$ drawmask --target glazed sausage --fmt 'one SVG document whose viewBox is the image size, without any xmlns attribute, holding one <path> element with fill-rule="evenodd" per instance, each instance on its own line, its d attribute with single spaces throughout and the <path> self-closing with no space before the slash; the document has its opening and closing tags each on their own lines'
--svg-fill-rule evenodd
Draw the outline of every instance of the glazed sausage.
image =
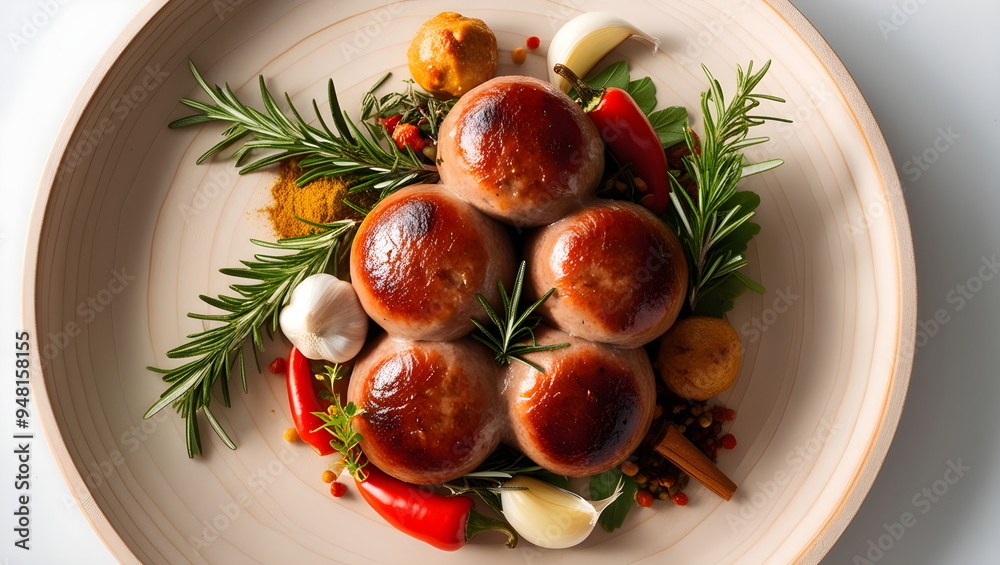
<svg viewBox="0 0 1000 565">
<path fill-rule="evenodd" d="M 636 347 L 647 343 L 663 334 L 675 320 L 685 299 L 688 277 L 687 262 L 680 242 L 664 223 L 643 207 L 623 201 L 596 200 L 567 217 L 532 234 L 526 243 L 525 252 L 529 267 L 529 287 L 536 297 L 554 287 L 556 292 L 538 309 L 543 317 L 557 327 L 580 337 L 627 347 Z"/>
<path fill-rule="evenodd" d="M 352 281 L 364 309 L 372 319 L 394 337 L 419 340 L 449 340 L 463 336 L 474 329 L 470 317 L 485 321 L 489 318 L 475 296 L 480 292 L 493 304 L 499 303 L 497 280 L 502 279 L 509 289 L 514 273 L 514 252 L 509 237 L 501 224 L 485 216 L 440 185 L 415 185 L 400 190 L 380 202 L 366 217 L 359 228 L 352 247 L 350 264 Z"/>
<path fill-rule="evenodd" d="M 589 476 L 606 471 L 622 463 L 638 446 L 650 426 L 655 405 L 655 382 L 649 358 L 642 349 L 624 349 L 575 337 L 553 328 L 543 327 L 535 332 L 539 344 L 570 343 L 570 347 L 531 354 L 527 358 L 545 368 L 545 373 L 515 361 L 507 369 L 502 394 L 508 420 L 504 441 L 519 449 L 534 462 L 551 472 L 577 477 Z"/>
<path fill-rule="evenodd" d="M 524 227 L 544 225 L 562 217 L 586 198 L 593 197 L 604 167 L 603 144 L 596 127 L 575 102 L 549 83 L 523 76 L 506 76 L 493 79 L 471 90 L 460 99 L 441 124 L 438 151 L 440 175 L 444 184 L 485 213 L 504 222 Z"/>
<path fill-rule="evenodd" d="M 355 430 L 363 436 L 361 447 L 368 459 L 382 470 L 398 479 L 415 484 L 435 484 L 452 480 L 475 469 L 498 446 L 502 425 L 498 395 L 498 369 L 482 345 L 469 338 L 447 342 L 399 342 L 384 335 L 362 352 L 352 373 L 347 397 L 365 412 L 353 420 Z"/>
</svg>

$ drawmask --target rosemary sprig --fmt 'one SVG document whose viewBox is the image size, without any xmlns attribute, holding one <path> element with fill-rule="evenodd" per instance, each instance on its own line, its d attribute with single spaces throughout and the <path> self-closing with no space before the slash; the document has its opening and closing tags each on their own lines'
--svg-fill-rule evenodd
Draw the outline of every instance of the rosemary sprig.
<svg viewBox="0 0 1000 565">
<path fill-rule="evenodd" d="M 327 412 L 314 412 L 313 414 L 323 421 L 324 425 L 317 429 L 326 429 L 332 436 L 330 443 L 332 447 L 342 455 L 340 463 L 357 480 L 364 480 L 367 475 L 363 468 L 368 462 L 363 456 L 360 446 L 362 435 L 353 429 L 352 419 L 365 412 L 353 402 L 348 402 L 345 406 L 341 402 L 340 395 L 330 392 L 329 399 L 332 403 Z M 325 366 L 325 373 L 317 376 L 328 380 L 332 392 L 335 382 L 345 377 L 349 370 L 341 365 L 337 364 L 333 366 Z"/>
<path fill-rule="evenodd" d="M 234 363 L 238 362 L 243 390 L 248 391 L 243 345 L 252 338 L 254 358 L 259 372 L 260 366 L 256 351 L 263 349 L 261 327 L 266 326 L 269 336 L 277 329 L 279 309 L 285 304 L 292 289 L 304 278 L 324 271 L 332 258 L 337 257 L 355 225 L 355 221 L 347 220 L 317 226 L 325 231 L 316 234 L 281 240 L 275 243 L 251 240 L 262 248 L 291 252 L 277 255 L 256 254 L 253 260 L 241 261 L 243 268 L 225 268 L 220 270 L 222 274 L 258 282 L 230 285 L 236 297 L 220 295 L 216 299 L 202 294 L 201 299 L 211 306 L 223 310 L 222 314 L 187 314 L 192 318 L 223 323 L 216 327 L 187 336 L 190 341 L 169 351 L 167 358 L 196 358 L 178 367 L 166 370 L 153 367 L 147 369 L 161 374 L 170 386 L 143 416 L 148 418 L 171 404 L 186 421 L 186 438 L 188 457 L 202 453 L 197 412 L 202 411 L 213 430 L 231 450 L 237 448 L 210 409 L 213 391 L 220 380 L 223 405 L 230 407 L 229 384 Z"/>
<path fill-rule="evenodd" d="M 749 128 L 771 121 L 790 122 L 785 119 L 749 114 L 764 100 L 784 102 L 780 97 L 752 93 L 771 66 L 769 61 L 754 74 L 752 61 L 745 72 L 738 66 L 735 95 L 727 104 L 720 85 L 707 68 L 703 67 L 711 87 L 700 96 L 704 132 L 699 145 L 691 129 L 685 129 L 685 138 L 690 154 L 681 159 L 687 173 L 696 183 L 696 193 L 693 197 L 686 192 L 678 179 L 672 175 L 671 199 L 674 205 L 665 218 L 674 228 L 683 243 L 691 266 L 688 300 L 692 308 L 697 310 L 700 300 L 709 293 L 733 282 L 744 288 L 760 293 L 766 292 L 763 287 L 738 271 L 748 263 L 743 254 L 750 237 L 759 231 L 759 226 L 751 222 L 760 199 L 751 193 L 735 191 L 741 178 L 769 170 L 782 164 L 783 160 L 777 159 L 748 165 L 741 151 L 769 140 L 765 137 L 748 138 Z"/>
<path fill-rule="evenodd" d="M 415 80 L 409 79 L 402 82 L 407 84 L 406 92 L 393 92 L 378 98 L 373 94 L 378 85 L 367 93 L 362 99 L 361 108 L 361 119 L 366 122 L 379 118 L 384 118 L 396 115 L 400 116 L 400 123 L 411 123 L 418 126 L 428 137 L 436 142 L 439 125 L 458 99 L 440 100 L 419 89 L 415 88 Z"/>
<path fill-rule="evenodd" d="M 501 280 L 497 281 L 504 313 L 502 318 L 481 294 L 477 294 L 477 298 L 496 328 L 495 333 L 476 320 L 471 320 L 480 332 L 472 334 L 474 338 L 489 347 L 494 352 L 497 365 L 507 364 L 514 360 L 521 362 L 543 373 L 543 368 L 535 363 L 527 360 L 522 356 L 532 353 L 568 347 L 569 343 L 544 345 L 538 345 L 532 330 L 540 320 L 530 315 L 556 290 L 551 289 L 538 300 L 519 313 L 518 309 L 520 302 L 525 274 L 526 262 L 522 261 L 520 265 L 511 295 L 508 294 Z M 526 336 L 530 336 L 530 342 L 521 342 Z"/>
<path fill-rule="evenodd" d="M 265 84 L 263 76 L 258 78 L 264 108 L 263 112 L 246 105 L 237 98 L 228 84 L 224 87 L 210 86 L 198 72 L 193 62 L 189 62 L 190 71 L 213 104 L 182 98 L 182 103 L 201 112 L 172 122 L 168 127 L 177 128 L 213 121 L 220 121 L 231 125 L 223 132 L 223 140 L 208 150 L 198 159 L 199 163 L 239 141 L 244 140 L 232 156 L 236 159 L 242 175 L 290 157 L 302 157 L 298 164 L 305 172 L 296 180 L 300 187 L 317 178 L 328 176 L 349 176 L 354 179 L 352 190 L 376 189 L 382 197 L 408 184 L 438 182 L 437 172 L 426 167 L 417 154 L 410 149 L 401 150 L 390 140 L 382 124 L 362 122 L 362 128 L 351 122 L 346 112 L 341 110 L 332 79 L 328 83 L 328 94 L 333 130 L 327 125 L 314 99 L 312 105 L 320 127 L 316 127 L 305 122 L 286 93 L 285 100 L 292 115 L 291 119 L 281 110 Z M 388 73 L 365 94 L 366 99 L 389 78 Z M 250 157 L 255 150 L 277 150 L 267 155 Z"/>
</svg>

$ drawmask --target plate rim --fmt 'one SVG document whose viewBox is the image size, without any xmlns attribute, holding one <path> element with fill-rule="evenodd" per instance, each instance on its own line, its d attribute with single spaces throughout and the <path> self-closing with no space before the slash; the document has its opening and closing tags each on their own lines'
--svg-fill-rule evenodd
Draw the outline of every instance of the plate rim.
<svg viewBox="0 0 1000 565">
<path fill-rule="evenodd" d="M 901 183 L 882 131 L 854 78 L 826 40 L 809 20 L 788 0 L 761 0 L 762 4 L 774 10 L 810 49 L 819 60 L 843 98 L 865 140 L 887 202 L 896 251 L 899 293 L 898 335 L 888 388 L 878 424 L 865 456 L 835 510 L 820 529 L 795 557 L 795 563 L 818 563 L 843 533 L 867 496 L 882 466 L 898 427 L 910 381 L 915 351 L 915 341 L 906 337 L 915 335 L 917 320 L 916 266 L 910 225 Z M 21 320 L 23 328 L 37 337 L 36 311 L 37 271 L 44 220 L 60 166 L 67 153 L 69 142 L 80 125 L 80 121 L 106 76 L 141 32 L 174 0 L 149 0 L 118 35 L 92 71 L 76 96 L 60 127 L 48 156 L 31 208 L 21 274 Z M 116 559 L 125 563 L 142 562 L 112 525 L 93 497 L 91 490 L 73 461 L 59 428 L 48 393 L 36 343 L 34 369 L 35 375 L 30 384 L 44 438 L 72 495 L 95 532 Z"/>
</svg>

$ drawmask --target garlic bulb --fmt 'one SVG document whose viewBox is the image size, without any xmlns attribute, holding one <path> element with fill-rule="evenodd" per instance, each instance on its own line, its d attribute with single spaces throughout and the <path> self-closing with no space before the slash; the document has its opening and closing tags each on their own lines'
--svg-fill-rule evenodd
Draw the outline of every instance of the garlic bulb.
<svg viewBox="0 0 1000 565">
<path fill-rule="evenodd" d="M 523 476 L 517 476 L 503 483 L 503 487 L 524 487 L 524 490 L 502 490 L 500 495 L 504 515 L 521 537 L 533 544 L 543 548 L 558 549 L 574 546 L 586 539 L 597 523 L 600 513 L 622 494 L 622 486 L 620 482 L 612 496 L 600 501 L 591 502 L 574 493 L 535 479 Z"/>
<path fill-rule="evenodd" d="M 631 24 L 618 16 L 601 12 L 586 12 L 565 23 L 554 36 L 548 50 L 547 58 L 549 81 L 564 92 L 568 92 L 572 86 L 568 81 L 554 72 L 553 67 L 560 63 L 568 67 L 579 77 L 585 77 L 598 61 L 626 39 L 634 35 L 642 38 L 652 43 L 654 53 L 659 45 L 659 40 L 637 29 Z"/>
<path fill-rule="evenodd" d="M 322 359 L 336 363 L 346 362 L 356 356 L 364 344 L 367 335 L 369 319 L 362 307 L 352 284 L 328 274 L 315 274 L 305 279 L 292 291 L 289 302 L 281 311 L 279 321 L 282 332 L 302 354 L 311 359 Z"/>
</svg>

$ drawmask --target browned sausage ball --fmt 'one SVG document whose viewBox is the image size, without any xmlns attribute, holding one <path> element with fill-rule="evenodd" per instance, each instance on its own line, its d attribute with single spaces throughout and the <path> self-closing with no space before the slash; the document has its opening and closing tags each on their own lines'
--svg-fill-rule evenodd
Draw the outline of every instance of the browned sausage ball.
<svg viewBox="0 0 1000 565">
<path fill-rule="evenodd" d="M 438 143 L 439 171 L 444 184 L 485 213 L 506 223 L 526 227 L 543 225 L 558 220 L 595 193 L 603 170 L 603 144 L 595 125 L 569 97 L 548 83 L 530 77 L 507 76 L 493 79 L 472 90 L 462 97 L 441 124 Z"/>
<path fill-rule="evenodd" d="M 635 347 L 648 343 L 663 334 L 675 320 L 685 299 L 688 275 L 686 258 L 678 238 L 657 218 L 642 206 L 622 201 L 596 200 L 591 204 L 578 210 L 558 222 L 540 229 L 529 238 L 525 250 L 529 268 L 530 290 L 538 297 L 551 288 L 557 289 L 539 309 L 542 316 L 556 326 L 577 336 L 626 347 Z"/>
<path fill-rule="evenodd" d="M 497 278 L 502 279 L 509 288 L 514 274 L 514 253 L 509 237 L 502 226 L 457 197 L 440 185 L 414 185 L 400 190 L 380 202 L 366 217 L 358 229 L 352 248 L 350 265 L 352 282 L 364 309 L 372 319 L 394 337 L 422 340 L 449 340 L 463 336 L 474 329 L 470 316 L 485 321 L 489 319 L 476 297 L 479 292 L 494 304 L 499 304 Z"/>
<path fill-rule="evenodd" d="M 579 338 L 546 326 L 535 331 L 539 344 L 570 343 L 570 347 L 531 354 L 525 357 L 545 368 L 544 373 L 516 361 L 508 367 L 503 392 L 508 421 L 505 441 L 518 448 L 533 461 L 549 471 L 575 477 L 588 476 L 606 471 L 622 463 L 638 446 L 650 425 L 655 405 L 655 382 L 649 359 L 642 348 L 624 349 Z"/>
</svg>

